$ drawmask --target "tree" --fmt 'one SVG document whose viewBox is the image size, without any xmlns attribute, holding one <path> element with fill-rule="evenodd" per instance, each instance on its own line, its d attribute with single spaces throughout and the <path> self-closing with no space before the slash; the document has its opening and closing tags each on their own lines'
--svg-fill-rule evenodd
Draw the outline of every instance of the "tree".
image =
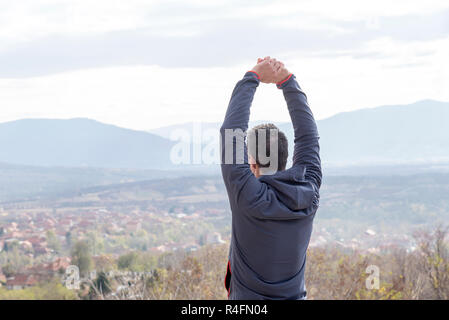
<svg viewBox="0 0 449 320">
<path fill-rule="evenodd" d="M 60 242 L 53 231 L 49 230 L 46 234 L 46 238 L 48 245 L 48 247 L 52 249 L 56 252 L 60 252 L 61 248 Z"/>
<path fill-rule="evenodd" d="M 5 242 L 4 245 L 3 250 L 6 252 L 15 251 L 13 250 L 19 248 L 19 242 L 16 240 L 9 242 Z"/>
<path fill-rule="evenodd" d="M 99 272 L 97 277 L 93 282 L 90 289 L 89 296 L 91 299 L 95 297 L 98 297 L 104 299 L 105 295 L 106 296 L 112 291 L 110 282 L 105 272 L 101 271 L 102 272 Z"/>
<path fill-rule="evenodd" d="M 9 263 L 2 267 L 2 271 L 4 275 L 8 278 L 13 276 L 16 272 L 14 266 L 10 263 Z"/>
<path fill-rule="evenodd" d="M 88 244 L 86 241 L 77 241 L 72 249 L 71 253 L 72 259 L 72 264 L 78 266 L 81 275 L 85 275 L 86 273 L 90 271 L 92 264 L 92 260 Z"/>
<path fill-rule="evenodd" d="M 138 254 L 134 252 L 131 252 L 124 255 L 120 256 L 117 263 L 118 263 L 118 268 L 121 269 L 134 270 L 135 265 L 136 266 L 138 258 Z"/>
<path fill-rule="evenodd" d="M 97 255 L 101 253 L 104 249 L 104 243 L 102 238 L 98 236 L 97 232 L 93 231 L 92 231 L 87 234 L 87 237 L 89 246 L 92 250 L 94 255 Z"/>
<path fill-rule="evenodd" d="M 70 231 L 68 231 L 65 236 L 66 240 L 66 245 L 69 247 L 71 247 L 72 243 L 72 235 Z"/>
<path fill-rule="evenodd" d="M 448 235 L 448 231 L 449 227 L 444 227 L 440 224 L 433 232 L 423 231 L 419 232 L 414 235 L 420 252 L 420 266 L 422 274 L 427 275 L 428 283 L 433 292 L 432 299 L 438 299 L 445 300 L 449 299 L 449 249 L 448 245 L 445 241 Z"/>
</svg>

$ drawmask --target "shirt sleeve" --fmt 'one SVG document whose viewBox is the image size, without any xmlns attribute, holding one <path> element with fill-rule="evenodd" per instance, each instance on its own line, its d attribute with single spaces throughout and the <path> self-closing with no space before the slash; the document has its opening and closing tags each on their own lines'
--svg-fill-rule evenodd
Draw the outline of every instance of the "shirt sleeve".
<svg viewBox="0 0 449 320">
<path fill-rule="evenodd" d="M 305 179 L 313 183 L 317 190 L 320 189 L 322 177 L 319 140 L 319 136 L 316 123 L 312 112 L 308 104 L 306 95 L 299 86 L 295 76 L 292 73 L 288 78 L 281 83 L 277 83 L 277 87 L 282 90 L 287 104 L 294 130 L 294 142 L 293 167 L 298 166 L 303 166 L 306 168 L 305 175 Z"/>
</svg>

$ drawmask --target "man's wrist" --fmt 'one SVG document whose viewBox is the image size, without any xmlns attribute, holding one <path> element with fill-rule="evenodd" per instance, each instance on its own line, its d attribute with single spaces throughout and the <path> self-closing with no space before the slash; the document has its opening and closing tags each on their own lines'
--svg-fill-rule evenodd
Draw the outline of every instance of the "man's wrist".
<svg viewBox="0 0 449 320">
<path fill-rule="evenodd" d="M 284 86 L 282 85 L 286 85 L 284 84 L 289 81 L 293 76 L 293 73 L 291 73 L 285 78 L 283 78 L 285 79 L 281 81 L 276 83 L 276 86 L 280 89 Z"/>
<path fill-rule="evenodd" d="M 260 80 L 260 76 L 257 72 L 253 70 L 250 70 L 246 72 L 246 74 L 251 73 L 255 75 L 258 80 Z"/>
</svg>

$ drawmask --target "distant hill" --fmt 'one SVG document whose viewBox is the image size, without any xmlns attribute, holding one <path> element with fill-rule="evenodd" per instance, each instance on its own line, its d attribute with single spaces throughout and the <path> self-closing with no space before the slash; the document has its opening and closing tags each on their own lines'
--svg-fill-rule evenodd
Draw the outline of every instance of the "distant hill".
<svg viewBox="0 0 449 320">
<path fill-rule="evenodd" d="M 170 151 L 175 142 L 169 140 L 171 133 L 178 128 L 193 133 L 193 123 L 188 123 L 152 130 L 148 132 L 129 130 L 87 119 L 56 120 L 40 119 L 27 119 L 0 124 L 0 162 L 37 166 L 89 167 L 112 168 L 155 169 L 182 169 L 182 167 L 173 165 L 170 160 Z M 411 162 L 416 163 L 449 161 L 449 103 L 426 100 L 409 105 L 395 106 L 387 106 L 342 113 L 318 122 L 321 139 L 321 156 L 325 166 L 340 165 L 366 165 L 393 164 Z M 286 134 L 289 139 L 291 156 L 293 148 L 293 130 L 290 122 L 276 123 Z M 183 166 L 184 170 L 206 170 L 218 171 L 218 166 L 206 166 Z M 221 123 L 201 123 L 203 130 L 212 129 L 217 131 Z M 267 121 L 256 121 L 250 124 L 251 126 Z"/>
<path fill-rule="evenodd" d="M 396 106 L 386 106 L 338 114 L 330 118 L 318 122 L 321 138 L 322 158 L 326 163 L 343 164 L 353 164 L 409 162 L 444 161 L 449 159 L 449 103 L 427 100 L 408 105 Z"/>
<path fill-rule="evenodd" d="M 173 142 L 156 135 L 140 131 L 129 130 L 87 119 L 54 120 L 46 119 L 26 119 L 4 123 L 0 123 L 0 162 L 38 166 L 60 166 L 75 167 L 80 166 L 110 168 L 165 169 L 171 167 L 169 159 L 170 151 Z"/>
<path fill-rule="evenodd" d="M 323 120 L 317 121 L 321 138 L 321 155 L 324 165 L 362 165 L 391 164 L 409 162 L 436 162 L 449 160 L 449 103 L 429 100 L 425 100 L 408 105 L 385 106 L 342 113 Z M 176 129 L 182 129 L 192 131 L 192 123 L 161 128 L 149 131 L 170 139 L 170 132 Z M 275 123 L 287 136 L 290 143 L 290 156 L 293 149 L 293 129 L 290 122 Z M 202 129 L 219 128 L 222 123 L 202 123 Z M 250 127 L 256 124 L 269 121 L 259 121 L 250 123 Z"/>
</svg>

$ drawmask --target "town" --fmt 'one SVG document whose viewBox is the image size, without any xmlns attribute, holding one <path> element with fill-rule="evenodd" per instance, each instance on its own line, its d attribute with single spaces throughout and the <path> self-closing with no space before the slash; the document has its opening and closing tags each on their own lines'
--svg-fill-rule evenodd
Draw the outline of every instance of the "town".
<svg viewBox="0 0 449 320">
<path fill-rule="evenodd" d="M 106 209 L 97 209 L 92 211 L 76 210 L 44 210 L 40 211 L 8 212 L 1 210 L 0 215 L 0 253 L 17 252 L 23 259 L 14 262 L 12 275 L 8 278 L 4 273 L 0 273 L 0 284 L 4 284 L 9 289 L 20 289 L 34 285 L 51 277 L 58 273 L 63 275 L 67 267 L 71 264 L 70 249 L 76 241 L 85 240 L 92 244 L 92 250 L 93 258 L 99 257 L 103 254 L 110 254 L 114 259 L 131 250 L 140 250 L 156 254 L 179 250 L 189 252 L 197 250 L 200 246 L 208 244 L 221 244 L 228 240 L 216 231 L 207 231 L 208 220 L 223 220 L 217 216 L 217 210 L 206 210 L 189 214 L 133 210 L 126 213 L 110 211 Z M 198 230 L 190 236 L 186 236 L 182 230 Z M 4 261 L 0 258 L 4 270 L 12 261 Z"/>
</svg>

